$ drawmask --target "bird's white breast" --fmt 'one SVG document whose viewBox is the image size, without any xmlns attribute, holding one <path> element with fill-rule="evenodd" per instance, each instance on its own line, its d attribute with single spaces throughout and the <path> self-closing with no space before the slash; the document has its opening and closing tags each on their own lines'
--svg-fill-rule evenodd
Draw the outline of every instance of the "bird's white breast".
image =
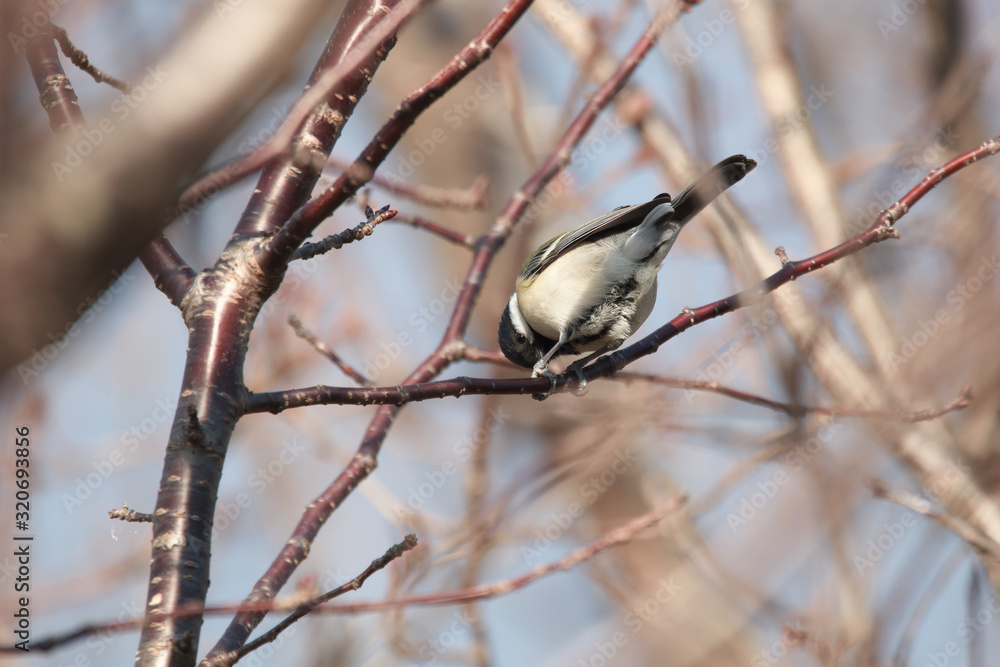
<svg viewBox="0 0 1000 667">
<path fill-rule="evenodd" d="M 568 252 L 543 270 L 529 286 L 520 286 L 517 290 L 518 303 L 522 314 L 530 326 L 544 336 L 556 340 L 567 325 L 575 321 L 586 310 L 602 302 L 606 296 L 606 286 L 618 282 L 636 271 L 635 262 L 623 256 L 620 250 L 621 240 L 605 239 L 596 243 L 584 244 Z"/>
</svg>

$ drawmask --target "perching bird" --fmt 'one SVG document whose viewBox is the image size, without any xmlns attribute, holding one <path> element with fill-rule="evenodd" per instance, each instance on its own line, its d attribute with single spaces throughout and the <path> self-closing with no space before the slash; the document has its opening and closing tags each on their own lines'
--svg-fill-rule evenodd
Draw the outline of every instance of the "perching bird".
<svg viewBox="0 0 1000 667">
<path fill-rule="evenodd" d="M 533 370 L 532 378 L 542 374 L 555 378 L 547 369 L 549 361 L 556 356 L 594 352 L 569 367 L 578 373 L 588 361 L 617 348 L 643 324 L 654 306 L 658 271 L 682 227 L 699 211 L 757 166 L 754 160 L 736 154 L 718 163 L 673 199 L 664 193 L 645 203 L 621 207 L 544 243 L 525 261 L 517 277 L 515 289 L 499 322 L 498 341 L 503 354 L 513 363 Z"/>
</svg>

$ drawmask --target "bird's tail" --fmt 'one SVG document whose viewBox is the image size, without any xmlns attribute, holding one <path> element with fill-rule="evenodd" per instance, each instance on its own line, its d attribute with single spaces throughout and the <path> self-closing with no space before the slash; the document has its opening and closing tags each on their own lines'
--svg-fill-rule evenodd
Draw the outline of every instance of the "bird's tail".
<svg viewBox="0 0 1000 667">
<path fill-rule="evenodd" d="M 673 219 L 683 224 L 688 221 L 727 189 L 741 180 L 758 165 L 755 161 L 743 155 L 733 155 L 716 164 L 705 174 L 695 181 L 672 200 L 672 205 L 675 212 Z"/>
</svg>

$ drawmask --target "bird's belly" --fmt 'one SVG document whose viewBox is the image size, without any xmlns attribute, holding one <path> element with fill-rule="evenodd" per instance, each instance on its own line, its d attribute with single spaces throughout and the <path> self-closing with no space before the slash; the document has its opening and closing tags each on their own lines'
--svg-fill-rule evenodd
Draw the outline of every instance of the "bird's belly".
<svg viewBox="0 0 1000 667">
<path fill-rule="evenodd" d="M 540 334 L 555 341 L 567 327 L 573 330 L 568 345 L 577 352 L 595 351 L 608 343 L 619 343 L 630 335 L 647 317 L 655 299 L 655 268 L 639 279 L 647 288 L 640 290 L 630 267 L 614 266 L 607 262 L 585 261 L 571 255 L 557 260 L 537 277 L 529 289 L 518 289 L 518 303 L 523 316 L 529 325 Z"/>
</svg>

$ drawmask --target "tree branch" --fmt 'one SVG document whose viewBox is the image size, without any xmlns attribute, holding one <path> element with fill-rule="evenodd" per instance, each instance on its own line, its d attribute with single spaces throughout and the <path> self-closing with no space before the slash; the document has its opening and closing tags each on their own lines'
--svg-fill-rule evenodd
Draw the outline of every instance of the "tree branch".
<svg viewBox="0 0 1000 667">
<path fill-rule="evenodd" d="M 106 74 L 91 63 L 86 53 L 78 48 L 70 41 L 66 29 L 51 23 L 54 36 L 58 42 L 63 53 L 74 65 L 91 76 L 98 83 L 106 83 L 125 93 L 129 93 L 131 89 L 131 84 L 127 82 Z"/>
<path fill-rule="evenodd" d="M 487 271 L 496 253 L 513 230 L 516 222 L 528 213 L 531 202 L 570 161 L 572 152 L 600 113 L 623 86 L 663 31 L 689 3 L 681 1 L 659 11 L 611 77 L 599 87 L 564 134 L 547 160 L 511 198 L 489 233 L 480 240 L 441 344 L 408 378 L 407 382 L 425 382 L 438 374 L 452 361 L 455 345 L 460 344 Z M 353 490 L 377 466 L 377 455 L 399 408 L 384 406 L 375 415 L 354 458 L 332 484 L 305 509 L 290 538 L 248 597 L 248 602 L 272 598 L 308 553 L 309 546 L 331 514 Z M 356 161 L 360 174 L 370 173 L 414 120 L 413 113 L 424 109 L 483 60 L 530 5 L 527 0 L 510 0 L 480 35 L 427 84 L 407 98 Z M 268 242 L 263 254 L 274 262 L 291 253 L 327 210 L 332 210 L 364 183 L 350 176 L 353 170 L 349 169 L 332 186 L 302 209 Z M 245 636 L 262 620 L 264 613 L 237 614 L 230 626 L 233 640 L 239 635 Z M 248 397 L 247 408 L 254 404 L 254 397 Z"/>
<path fill-rule="evenodd" d="M 307 341 L 318 352 L 327 358 L 349 377 L 362 386 L 374 386 L 371 381 L 345 362 L 331 349 L 324 343 L 318 340 L 315 335 L 307 329 L 295 315 L 291 315 L 288 320 L 289 325 L 293 328 L 297 336 Z"/>
</svg>

